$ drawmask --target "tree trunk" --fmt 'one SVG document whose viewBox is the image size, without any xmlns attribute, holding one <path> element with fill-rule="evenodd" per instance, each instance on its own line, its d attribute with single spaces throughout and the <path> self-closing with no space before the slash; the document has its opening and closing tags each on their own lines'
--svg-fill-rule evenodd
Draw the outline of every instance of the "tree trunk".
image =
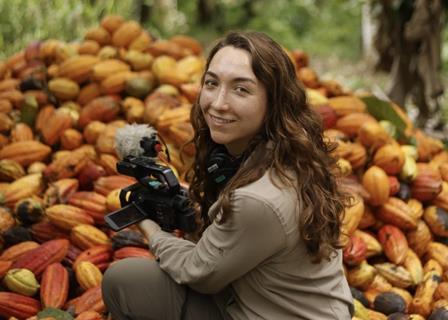
<svg viewBox="0 0 448 320">
<path fill-rule="evenodd" d="M 139 21 L 142 25 L 146 22 L 150 20 L 152 11 L 152 5 L 150 5 L 144 0 L 137 0 L 137 16 L 139 17 Z"/>
</svg>

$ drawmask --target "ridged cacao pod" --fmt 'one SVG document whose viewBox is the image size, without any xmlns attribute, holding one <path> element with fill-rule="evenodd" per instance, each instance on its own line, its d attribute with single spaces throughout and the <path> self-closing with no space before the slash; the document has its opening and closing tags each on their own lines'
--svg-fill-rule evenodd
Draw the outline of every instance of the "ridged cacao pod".
<svg viewBox="0 0 448 320">
<path fill-rule="evenodd" d="M 3 147 L 0 151 L 0 159 L 8 159 L 13 160 L 17 162 L 23 166 L 27 166 L 32 163 L 38 161 L 43 161 L 48 157 L 51 152 L 51 148 L 37 141 L 22 141 L 11 143 Z"/>
<path fill-rule="evenodd" d="M 44 243 L 38 247 L 25 253 L 25 254 L 19 257 L 14 263 L 12 267 L 15 268 L 24 268 L 28 269 L 38 276 L 44 271 L 46 267 L 52 263 L 62 261 L 67 252 L 69 245 L 69 241 L 65 239 L 56 239 Z"/>
<path fill-rule="evenodd" d="M 25 319 L 34 316 L 41 310 L 41 306 L 39 301 L 33 298 L 18 294 L 14 293 L 6 292 L 0 292 L 0 316 L 7 318 L 14 317 L 21 319 Z"/>
<path fill-rule="evenodd" d="M 397 144 L 387 144 L 378 149 L 375 154 L 373 160 L 373 164 L 383 169 L 387 174 L 392 175 L 398 174 L 401 170 L 404 164 L 405 160 L 404 154 L 399 145 Z"/>
<path fill-rule="evenodd" d="M 369 194 L 370 194 L 369 203 L 375 206 L 381 205 L 386 203 L 389 198 L 390 189 L 389 184 L 389 180 L 387 175 L 384 170 L 376 166 L 372 166 L 366 170 L 363 176 L 362 180 L 362 184 Z"/>
<path fill-rule="evenodd" d="M 403 265 L 409 272 L 410 273 L 412 278 L 415 285 L 417 285 L 422 281 L 423 277 L 423 267 L 421 262 L 419 258 L 415 252 L 411 249 L 408 249 L 406 256 L 404 260 Z"/>
<path fill-rule="evenodd" d="M 82 261 L 77 263 L 75 269 L 75 273 L 78 284 L 85 290 L 92 288 L 101 284 L 102 280 L 102 274 L 98 267 L 92 263 L 88 261 Z"/>
<path fill-rule="evenodd" d="M 426 168 L 420 165 L 418 167 L 418 173 L 411 186 L 412 197 L 420 201 L 429 201 L 435 199 L 442 190 L 442 181 L 439 173 L 434 171 L 430 168 Z"/>
<path fill-rule="evenodd" d="M 383 251 L 382 245 L 378 241 L 372 234 L 359 230 L 357 230 L 352 234 L 362 239 L 366 245 L 367 248 L 366 257 L 367 258 L 381 254 Z"/>
<path fill-rule="evenodd" d="M 432 236 L 431 232 L 429 228 L 425 222 L 420 219 L 417 223 L 417 228 L 414 230 L 408 231 L 406 235 L 408 242 L 410 248 L 420 257 L 424 255 L 427 249 L 428 244 L 432 241 Z"/>
<path fill-rule="evenodd" d="M 110 244 L 110 240 L 106 234 L 94 226 L 87 224 L 80 224 L 75 226 L 71 229 L 70 238 L 71 242 L 80 248 L 84 250 L 98 245 L 105 245 Z"/>
<path fill-rule="evenodd" d="M 364 241 L 359 237 L 352 235 L 349 241 L 343 250 L 343 260 L 345 264 L 352 266 L 360 264 L 364 259 L 365 261 L 367 251 L 367 247 Z"/>
<path fill-rule="evenodd" d="M 28 296 L 33 296 L 38 290 L 40 286 L 33 272 L 27 269 L 21 268 L 22 269 L 17 268 L 13 268 L 8 271 L 3 280 L 7 288 L 13 292 L 23 295 Z"/>
<path fill-rule="evenodd" d="M 407 288 L 413 284 L 413 280 L 410 274 L 404 267 L 396 265 L 392 263 L 385 263 L 375 264 L 374 266 L 381 275 L 394 286 L 401 288 Z"/>
<path fill-rule="evenodd" d="M 438 242 L 430 242 L 428 245 L 426 255 L 427 253 L 428 258 L 433 259 L 434 259 L 441 265 L 444 270 L 448 269 L 448 246 Z"/>
<path fill-rule="evenodd" d="M 369 287 L 377 273 L 377 270 L 366 261 L 364 259 L 359 265 L 352 268 L 347 271 L 347 280 L 349 285 L 360 289 L 365 291 Z"/>
<path fill-rule="evenodd" d="M 43 273 L 41 283 L 40 296 L 43 307 L 48 308 L 48 307 L 55 308 L 62 308 L 66 301 L 68 296 L 69 282 L 69 276 L 67 270 L 59 263 L 53 263 L 48 266 Z"/>
<path fill-rule="evenodd" d="M 64 230 L 70 231 L 75 226 L 83 224 L 88 224 L 93 225 L 94 221 L 92 217 L 86 213 L 86 211 L 80 208 L 71 205 L 57 204 L 59 205 L 54 205 L 46 209 L 46 214 L 50 221 L 56 226 Z"/>
<path fill-rule="evenodd" d="M 377 217 L 386 223 L 391 224 L 401 229 L 406 230 L 414 230 L 417 226 L 417 220 L 412 215 L 411 209 L 409 207 L 406 203 L 398 198 L 390 197 L 377 211 Z"/>
<path fill-rule="evenodd" d="M 448 212 L 441 208 L 434 206 L 428 206 L 424 211 L 423 219 L 427 224 L 431 230 L 433 234 L 443 237 L 448 237 Z"/>
<path fill-rule="evenodd" d="M 382 246 L 384 253 L 389 260 L 395 264 L 402 264 L 406 257 L 408 249 L 408 244 L 405 236 L 402 231 L 398 228 L 392 225 L 383 225 L 378 232 L 378 239 Z"/>
</svg>

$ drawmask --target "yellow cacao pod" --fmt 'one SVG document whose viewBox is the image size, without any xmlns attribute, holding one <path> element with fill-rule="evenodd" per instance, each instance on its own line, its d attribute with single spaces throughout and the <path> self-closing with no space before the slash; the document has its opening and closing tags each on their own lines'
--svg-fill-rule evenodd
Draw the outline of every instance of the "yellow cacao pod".
<svg viewBox="0 0 448 320">
<path fill-rule="evenodd" d="M 13 292 L 28 296 L 32 296 L 36 293 L 40 286 L 36 279 L 36 278 L 33 272 L 27 269 L 21 268 L 15 268 L 17 269 L 12 269 L 8 271 L 4 279 L 5 285 Z"/>
</svg>

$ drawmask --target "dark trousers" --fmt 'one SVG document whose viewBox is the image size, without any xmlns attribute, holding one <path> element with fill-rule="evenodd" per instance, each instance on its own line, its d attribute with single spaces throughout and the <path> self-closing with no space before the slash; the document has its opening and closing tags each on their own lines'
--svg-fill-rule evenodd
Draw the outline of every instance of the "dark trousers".
<svg viewBox="0 0 448 320">
<path fill-rule="evenodd" d="M 159 264 L 154 260 L 139 258 L 128 258 L 115 263 L 105 272 L 102 284 L 103 299 L 108 310 L 111 314 L 113 320 L 190 320 L 197 319 L 204 320 L 213 319 L 222 320 L 223 318 L 212 296 L 198 293 L 186 286 L 177 284 L 170 276 L 160 269 Z"/>
</svg>

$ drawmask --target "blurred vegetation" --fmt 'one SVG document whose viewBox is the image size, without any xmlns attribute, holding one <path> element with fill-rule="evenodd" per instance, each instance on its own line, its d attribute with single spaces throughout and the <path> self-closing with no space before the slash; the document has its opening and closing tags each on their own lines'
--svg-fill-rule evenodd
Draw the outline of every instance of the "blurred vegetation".
<svg viewBox="0 0 448 320">
<path fill-rule="evenodd" d="M 279 0 L 275 1 L 265 0 L 226 0 L 204 1 L 213 5 L 217 13 L 206 25 L 198 23 L 198 0 L 143 0 L 139 1 L 123 0 L 0 0 L 0 57 L 5 57 L 22 49 L 32 40 L 53 38 L 69 41 L 80 40 L 85 31 L 90 27 L 97 25 L 103 16 L 111 13 L 120 14 L 126 18 L 139 20 L 141 5 L 147 5 L 151 11 L 149 20 L 141 23 L 157 37 L 168 37 L 174 34 L 183 33 L 193 35 L 206 45 L 229 30 L 238 29 L 250 29 L 264 31 L 289 48 L 304 48 L 312 54 L 326 55 L 335 54 L 351 60 L 360 58 L 360 0 L 334 1 L 310 0 Z M 251 16 L 247 17 L 249 9 Z"/>
<path fill-rule="evenodd" d="M 367 0 L 179 0 L 0 0 L 0 60 L 24 48 L 33 40 L 43 40 L 52 38 L 68 41 L 79 41 L 87 29 L 97 25 L 106 14 L 120 14 L 126 19 L 136 19 L 156 37 L 167 38 L 175 34 L 188 34 L 202 42 L 206 48 L 216 39 L 223 35 L 229 30 L 251 29 L 265 32 L 289 49 L 302 49 L 310 54 L 312 64 L 323 78 L 331 78 L 341 82 L 353 90 L 375 86 L 384 88 L 388 79 L 385 75 L 373 75 L 362 60 L 361 37 L 361 10 L 363 2 Z M 448 32 L 444 32 L 444 70 L 448 72 Z M 445 98 L 445 116 L 448 123 L 448 103 Z M 206 9 L 205 15 L 199 8 Z"/>
</svg>

